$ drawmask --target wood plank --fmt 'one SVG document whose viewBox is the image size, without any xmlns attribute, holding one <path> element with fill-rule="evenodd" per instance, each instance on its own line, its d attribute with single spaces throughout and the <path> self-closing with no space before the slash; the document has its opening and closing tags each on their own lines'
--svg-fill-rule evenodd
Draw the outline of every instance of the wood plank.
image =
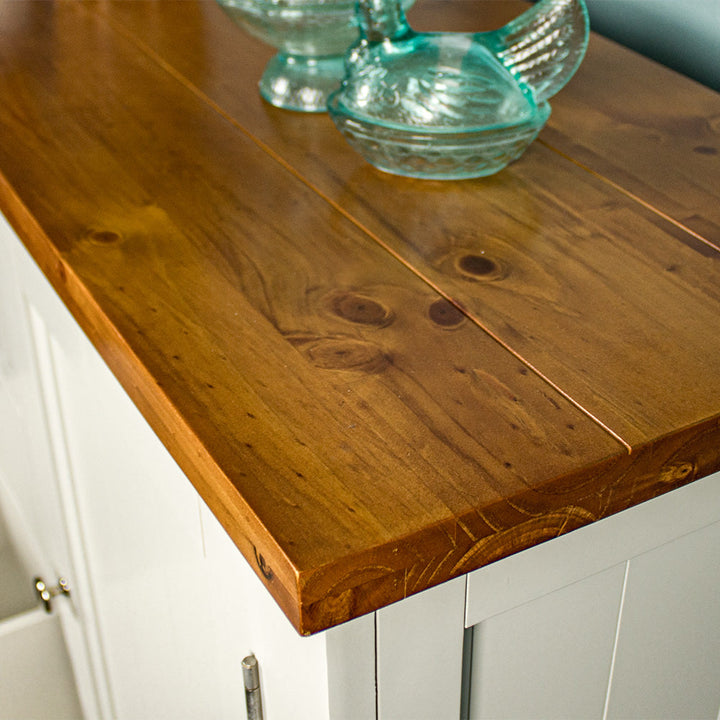
<svg viewBox="0 0 720 720">
<path fill-rule="evenodd" d="M 467 311 L 474 320 L 633 449 L 682 427 L 703 423 L 716 415 L 720 394 L 720 336 L 707 329 L 718 327 L 720 256 L 707 241 L 679 228 L 677 223 L 644 206 L 594 173 L 589 173 L 542 144 L 536 144 L 517 164 L 493 178 L 463 183 L 431 183 L 387 176 L 368 166 L 346 146 L 327 118 L 284 112 L 268 106 L 257 97 L 255 82 L 272 51 L 240 32 L 213 3 L 183 3 L 170 14 L 165 5 L 109 4 L 102 8 L 134 35 L 142 47 L 220 112 L 234 121 L 292 168 L 329 201 L 369 231 L 382 245 Z M 682 197 L 701 198 L 701 205 L 687 211 L 702 215 L 704 206 L 720 207 L 712 177 L 701 189 L 688 186 Z M 676 163 L 693 175 L 708 158 L 696 153 L 689 159 L 668 133 L 664 140 L 677 152 Z M 474 4 L 463 1 L 444 13 L 450 24 L 469 21 Z M 192 33 L 198 20 L 213 38 L 198 55 L 192 53 Z M 510 4 L 498 15 L 487 14 L 486 25 L 498 25 L 509 16 Z M 646 166 L 644 179 L 652 186 L 662 187 Z M 658 154 L 646 143 L 641 149 L 649 161 Z M 623 57 L 632 67 L 638 58 L 628 51 Z M 709 95 L 698 92 L 699 102 L 707 104 Z M 565 90 L 556 99 L 561 108 Z M 604 149 L 607 156 L 623 155 Z"/>
<path fill-rule="evenodd" d="M 606 39 L 595 37 L 575 82 L 569 86 L 543 138 L 546 142 L 570 155 L 577 161 L 621 186 L 639 200 L 648 204 L 716 247 L 720 247 L 720 207 L 717 190 L 720 184 L 720 94 L 671 71 L 637 54 L 629 64 L 627 50 Z"/>
<path fill-rule="evenodd" d="M 255 146 L 232 124 L 80 4 L 10 3 L 0 49 L 0 93 L 11 100 L 0 107 L 0 205 L 78 321 L 300 632 L 319 630 L 440 582 L 531 543 L 585 523 L 655 492 L 655 474 L 618 485 L 633 463 L 613 439 L 340 214 Z M 692 478 L 688 471 L 663 486 L 667 490 Z M 668 460 L 658 451 L 650 462 Z"/>
</svg>

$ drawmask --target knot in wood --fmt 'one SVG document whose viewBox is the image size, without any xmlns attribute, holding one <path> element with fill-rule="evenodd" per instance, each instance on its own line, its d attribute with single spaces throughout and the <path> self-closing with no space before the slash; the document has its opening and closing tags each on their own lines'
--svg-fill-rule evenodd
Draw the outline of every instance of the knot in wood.
<svg viewBox="0 0 720 720">
<path fill-rule="evenodd" d="M 257 548 L 253 546 L 254 553 L 256 562 L 258 567 L 264 578 L 269 581 L 273 579 L 274 575 L 272 571 L 267 564 L 265 559 L 262 554 L 258 552 Z"/>
<path fill-rule="evenodd" d="M 456 262 L 458 270 L 464 275 L 473 277 L 475 279 L 485 279 L 483 280 L 495 279 L 501 276 L 501 266 L 494 260 L 482 254 L 476 254 L 468 253 L 459 257 Z"/>
<path fill-rule="evenodd" d="M 389 363 L 389 359 L 379 346 L 365 341 L 341 337 L 328 337 L 320 340 L 304 348 L 304 352 L 310 361 L 317 367 L 325 369 L 350 370 L 375 373 L 382 371 Z"/>
<path fill-rule="evenodd" d="M 439 298 L 432 303 L 428 310 L 428 314 L 431 320 L 437 325 L 443 327 L 455 327 L 461 324 L 465 320 L 465 316 L 459 308 L 444 298 Z"/>
<path fill-rule="evenodd" d="M 88 233 L 87 237 L 92 243 L 100 245 L 106 245 L 119 242 L 122 238 L 121 234 L 110 230 L 103 230 L 93 229 Z"/>
<path fill-rule="evenodd" d="M 677 483 L 685 480 L 696 473 L 696 467 L 694 463 L 690 462 L 678 462 L 663 466 L 660 471 L 660 480 L 664 483 Z"/>
<path fill-rule="evenodd" d="M 354 323 L 379 327 L 384 327 L 390 324 L 394 318 L 392 310 L 377 300 L 363 294 L 351 291 L 335 293 L 330 299 L 330 305 L 332 310 L 337 316 Z"/>
</svg>

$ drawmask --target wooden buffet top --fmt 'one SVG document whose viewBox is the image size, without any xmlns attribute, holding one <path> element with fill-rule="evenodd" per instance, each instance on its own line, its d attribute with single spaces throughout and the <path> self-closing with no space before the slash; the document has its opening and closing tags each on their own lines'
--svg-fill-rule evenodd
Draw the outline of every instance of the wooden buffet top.
<svg viewBox="0 0 720 720">
<path fill-rule="evenodd" d="M 442 183 L 390 177 L 369 166 L 348 147 L 326 115 L 300 115 L 272 108 L 259 98 L 255 85 L 273 50 L 239 31 L 212 0 L 59 2 L 2 0 L 0 12 L 0 207 L 72 313 L 299 632 L 310 633 L 326 628 L 658 495 L 720 468 L 720 95 L 599 37 L 592 37 L 587 57 L 573 81 L 553 99 L 550 123 L 527 153 L 507 170 L 489 179 Z M 420 0 L 410 16 L 417 29 L 480 30 L 501 25 L 523 7 L 505 0 Z"/>
</svg>

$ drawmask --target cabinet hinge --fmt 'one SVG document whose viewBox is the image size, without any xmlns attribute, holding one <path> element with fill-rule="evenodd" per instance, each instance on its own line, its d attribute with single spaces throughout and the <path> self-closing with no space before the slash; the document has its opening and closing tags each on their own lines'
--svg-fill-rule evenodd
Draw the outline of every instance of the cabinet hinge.
<svg viewBox="0 0 720 720">
<path fill-rule="evenodd" d="M 34 588 L 39 600 L 43 603 L 47 613 L 52 613 L 52 599 L 59 595 L 70 596 L 70 591 L 68 579 L 62 577 L 58 578 L 57 585 L 49 587 L 41 577 L 34 578 Z"/>
<path fill-rule="evenodd" d="M 243 659 L 242 663 L 243 677 L 245 689 L 246 702 L 247 720 L 263 720 L 263 712 L 258 662 L 254 655 L 251 654 Z"/>
</svg>

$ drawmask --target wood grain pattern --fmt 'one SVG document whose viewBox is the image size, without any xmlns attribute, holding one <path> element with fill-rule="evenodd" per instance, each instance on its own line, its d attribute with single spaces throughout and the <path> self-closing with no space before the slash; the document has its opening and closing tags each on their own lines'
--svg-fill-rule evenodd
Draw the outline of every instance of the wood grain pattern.
<svg viewBox="0 0 720 720">
<path fill-rule="evenodd" d="M 0 107 L 0 207 L 120 381 L 299 631 L 314 633 L 698 478 L 720 466 L 718 340 L 708 330 L 717 319 L 717 262 L 707 248 L 547 147 L 534 147 L 524 165 L 486 183 L 427 184 L 389 178 L 362 165 L 324 117 L 287 114 L 261 104 L 253 84 L 268 52 L 240 35 L 213 3 L 5 3 L 0 6 L 0 94 L 9 100 Z"/>
<path fill-rule="evenodd" d="M 213 4 L 182 5 L 166 23 L 161 6 L 111 4 L 108 11 L 154 57 L 291 167 L 322 195 L 366 229 L 385 247 L 468 312 L 474 321 L 559 388 L 630 447 L 712 416 L 720 400 L 720 347 L 708 337 L 707 328 L 717 327 L 720 257 L 711 236 L 701 238 L 677 226 L 687 213 L 669 220 L 670 207 L 648 208 L 627 195 L 636 188 L 615 188 L 625 177 L 616 173 L 608 179 L 586 171 L 549 148 L 537 143 L 518 163 L 495 177 L 478 181 L 444 184 L 389 177 L 369 167 L 345 145 L 326 117 L 303 116 L 274 109 L 260 101 L 254 86 L 270 51 L 238 30 Z M 420 3 L 416 11 L 428 27 L 436 17 L 444 28 L 497 26 L 519 11 L 519 3 L 480 3 L 489 10 L 483 19 L 476 3 L 463 1 L 448 7 Z M 677 143 L 667 127 L 663 139 L 681 173 L 694 174 L 704 189 L 688 186 L 681 195 L 695 200 L 713 193 L 714 204 L 704 199 L 703 208 L 717 207 L 716 183 L 702 172 L 709 156 L 688 152 L 684 135 Z M 191 15 L 200 15 L 213 36 L 213 58 L 192 56 Z M 717 93 L 696 91 L 686 117 L 720 108 Z M 658 189 L 668 173 L 660 166 L 642 169 L 644 181 Z M 624 141 L 649 161 L 659 162 L 652 144 Z M 706 374 L 706 382 L 676 389 L 676 378 Z M 618 50 L 629 64 L 645 73 L 645 64 L 628 51 Z M 618 130 L 624 122 L 607 108 L 606 126 Z M 580 112 L 575 124 L 569 119 L 560 124 L 568 136 L 583 119 Z M 552 103 L 560 109 L 569 88 L 583 81 L 575 79 Z M 714 217 L 698 207 L 691 210 L 712 224 Z M 623 154 L 609 148 L 598 148 L 610 159 Z M 635 108 L 639 123 L 655 123 Z M 668 82 L 687 86 L 667 70 Z M 676 111 L 678 126 L 683 126 L 682 108 Z M 592 88 L 602 83 L 598 78 L 587 82 Z M 248 67 L 247 73 L 237 74 L 236 67 Z M 629 87 L 615 89 L 629 96 Z"/>
</svg>

